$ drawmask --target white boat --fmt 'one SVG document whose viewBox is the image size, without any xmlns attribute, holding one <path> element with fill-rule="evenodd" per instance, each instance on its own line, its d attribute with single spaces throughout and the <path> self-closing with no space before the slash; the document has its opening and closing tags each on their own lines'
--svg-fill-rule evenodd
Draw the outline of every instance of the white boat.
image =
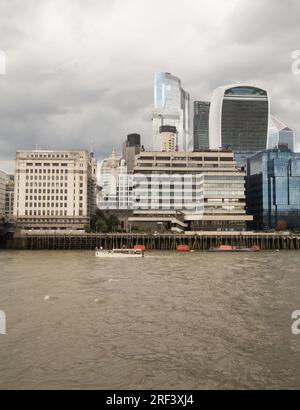
<svg viewBox="0 0 300 410">
<path fill-rule="evenodd" d="M 144 257 L 144 251 L 136 249 L 116 249 L 110 250 L 96 249 L 96 257 L 107 258 L 133 258 Z"/>
</svg>

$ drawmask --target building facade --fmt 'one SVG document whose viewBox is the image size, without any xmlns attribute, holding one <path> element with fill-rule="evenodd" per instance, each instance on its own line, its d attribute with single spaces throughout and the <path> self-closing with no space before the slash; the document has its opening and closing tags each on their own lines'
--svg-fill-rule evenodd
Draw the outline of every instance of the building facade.
<svg viewBox="0 0 300 410">
<path fill-rule="evenodd" d="M 188 93 L 182 88 L 180 79 L 169 73 L 160 73 L 155 76 L 154 95 L 153 129 L 153 151 L 160 151 L 160 136 L 159 130 L 161 126 L 167 125 L 176 127 L 178 134 L 178 150 L 183 151 L 193 151 L 193 139 L 190 130 L 190 98 Z"/>
<path fill-rule="evenodd" d="M 138 134 L 129 134 L 126 140 L 123 144 L 122 157 L 125 161 L 126 162 L 127 170 L 128 173 L 132 173 L 135 165 L 135 157 L 140 153 L 142 149 L 141 142 L 141 136 Z"/>
<path fill-rule="evenodd" d="M 172 126 L 170 126 L 164 125 L 166 126 L 162 126 L 159 128 L 160 138 L 160 151 L 167 152 L 173 152 L 177 151 L 177 131 L 176 127 Z"/>
<path fill-rule="evenodd" d="M 10 219 L 12 219 L 14 210 L 14 176 L 12 175 L 7 175 L 6 181 L 5 192 L 5 215 Z"/>
<path fill-rule="evenodd" d="M 269 125 L 268 145 L 268 149 L 277 149 L 281 146 L 284 146 L 293 152 L 295 151 L 295 136 L 294 131 L 277 118 L 271 115 Z"/>
<path fill-rule="evenodd" d="M 252 85 L 246 84 L 235 84 L 217 88 L 214 92 L 211 103 L 209 121 L 209 143 L 211 149 L 228 148 L 234 151 L 236 159 L 239 165 L 244 165 L 248 157 L 267 148 L 268 135 L 270 111 L 269 97 L 267 91 Z"/>
<path fill-rule="evenodd" d="M 134 184 L 135 194 L 133 204 L 135 210 L 131 222 L 149 223 L 152 217 L 156 224 L 162 216 L 162 212 L 167 218 L 172 218 L 176 212 L 182 215 L 182 222 L 186 224 L 184 229 L 201 230 L 245 230 L 247 222 L 252 220 L 251 216 L 246 214 L 245 183 L 245 173 L 237 168 L 232 151 L 223 150 L 203 151 L 191 153 L 181 152 L 170 153 L 154 152 L 143 152 L 137 158 L 137 164 L 134 171 Z M 165 189 L 162 182 L 158 183 L 156 198 L 151 191 L 155 182 L 155 176 L 173 181 L 168 189 Z M 185 189 L 187 197 L 191 199 L 190 209 L 185 209 L 182 203 L 182 193 Z M 170 201 L 168 205 L 162 205 L 157 208 L 153 204 L 153 198 L 159 201 L 161 205 L 165 194 Z M 176 178 L 180 178 L 183 187 L 180 191 L 180 202 L 176 201 L 177 192 Z M 140 198 L 136 195 L 138 188 L 142 190 Z M 191 177 L 188 183 L 184 184 L 185 177 Z M 143 185 L 139 185 L 141 180 Z"/>
<path fill-rule="evenodd" d="M 194 150 L 209 149 L 209 122 L 210 102 L 200 101 L 194 101 L 194 118 L 193 122 L 194 134 Z"/>
<path fill-rule="evenodd" d="M 99 209 L 106 210 L 110 210 L 127 209 L 131 207 L 132 195 L 132 187 L 133 185 L 132 174 L 128 173 L 126 162 L 121 156 L 117 156 L 114 148 L 110 157 L 103 160 L 99 163 L 97 174 L 98 184 L 100 188 L 97 198 L 97 205 Z"/>
<path fill-rule="evenodd" d="M 251 226 L 255 229 L 259 230 L 266 229 L 300 229 L 300 153 L 294 153 L 286 149 L 276 149 L 274 150 L 265 150 L 248 159 L 247 172 L 247 202 L 249 211 L 253 214 L 254 220 Z"/>
<path fill-rule="evenodd" d="M 96 162 L 92 154 L 84 150 L 61 151 L 51 151 L 37 150 L 35 151 L 17 151 L 14 194 L 14 217 L 19 228 L 27 230 L 35 229 L 44 230 L 82 230 L 86 224 L 89 224 L 91 217 L 95 211 L 96 205 Z"/>
<path fill-rule="evenodd" d="M 6 173 L 0 170 L 0 218 L 2 218 L 5 214 L 5 195 L 6 177 Z"/>
</svg>

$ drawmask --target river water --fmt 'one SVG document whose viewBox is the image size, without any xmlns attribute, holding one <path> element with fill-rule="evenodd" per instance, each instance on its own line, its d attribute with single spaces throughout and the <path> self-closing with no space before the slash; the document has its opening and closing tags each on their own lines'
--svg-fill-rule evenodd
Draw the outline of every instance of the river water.
<svg viewBox="0 0 300 410">
<path fill-rule="evenodd" d="M 90 251 L 0 251 L 0 309 L 6 313 L 7 335 L 0 335 L 0 388 L 39 388 L 53 389 L 57 388 L 156 389 L 300 388 L 300 336 L 291 335 L 292 312 L 300 309 L 300 252 L 269 252 L 242 254 L 213 254 L 205 252 L 182 254 L 171 252 L 152 252 L 144 259 L 97 259 Z"/>
</svg>

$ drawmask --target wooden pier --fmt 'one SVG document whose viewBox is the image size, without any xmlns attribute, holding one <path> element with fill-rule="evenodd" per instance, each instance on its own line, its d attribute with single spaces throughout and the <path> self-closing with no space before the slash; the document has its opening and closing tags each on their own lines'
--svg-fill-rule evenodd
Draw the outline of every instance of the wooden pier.
<svg viewBox="0 0 300 410">
<path fill-rule="evenodd" d="M 12 238 L 7 241 L 7 248 L 11 249 L 46 250 L 91 250 L 101 247 L 105 249 L 120 248 L 122 247 L 131 248 L 135 245 L 145 245 L 146 249 L 151 250 L 175 250 L 178 245 L 188 245 L 193 250 L 207 250 L 211 247 L 217 247 L 223 244 L 245 247 L 250 247 L 257 244 L 263 250 L 300 250 L 300 235 L 273 233 L 254 233 L 242 232 L 238 233 L 222 232 L 202 232 L 193 234 L 86 234 L 42 234 L 34 233 L 22 234 L 18 233 Z"/>
</svg>

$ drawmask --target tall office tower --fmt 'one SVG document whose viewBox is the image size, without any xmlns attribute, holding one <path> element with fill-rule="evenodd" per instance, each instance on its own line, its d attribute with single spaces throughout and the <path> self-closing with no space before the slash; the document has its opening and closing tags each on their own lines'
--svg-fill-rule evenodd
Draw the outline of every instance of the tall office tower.
<svg viewBox="0 0 300 410">
<path fill-rule="evenodd" d="M 175 126 L 178 133 L 178 149 L 181 151 L 193 151 L 193 139 L 190 130 L 190 98 L 188 93 L 182 88 L 180 79 L 168 73 L 160 73 L 155 76 L 154 99 L 153 126 L 153 147 L 154 151 L 160 151 L 160 140 L 159 129 L 161 126 L 168 125 Z"/>
<path fill-rule="evenodd" d="M 277 118 L 271 115 L 269 124 L 268 147 L 268 149 L 272 149 L 277 148 L 284 145 L 294 153 L 295 147 L 295 136 L 294 131 L 283 123 Z"/>
<path fill-rule="evenodd" d="M 267 91 L 248 84 L 235 84 L 219 87 L 214 91 L 211 103 L 209 121 L 209 141 L 210 149 L 224 148 L 229 148 L 234 151 L 238 165 L 245 165 L 247 158 L 256 153 L 267 148 L 268 130 L 270 107 L 268 95 Z"/>
<path fill-rule="evenodd" d="M 60 151 L 52 151 L 37 150 L 33 151 L 16 151 L 16 165 L 14 199 L 14 217 L 19 227 L 23 229 L 62 229 L 81 230 L 90 222 L 90 218 L 95 211 L 96 205 L 96 162 L 92 154 L 84 150 Z"/>
<path fill-rule="evenodd" d="M 160 135 L 160 151 L 169 152 L 173 152 L 177 151 L 177 132 L 176 127 L 167 125 L 165 125 L 160 127 L 159 131 Z"/>
<path fill-rule="evenodd" d="M 4 216 L 5 212 L 5 191 L 6 177 L 6 173 L 0 170 L 0 218 Z"/>
<path fill-rule="evenodd" d="M 135 156 L 139 154 L 141 151 L 141 136 L 138 134 L 129 134 L 126 140 L 123 144 L 122 157 L 126 162 L 127 167 L 127 171 L 128 173 L 132 173 L 135 165 Z"/>
<path fill-rule="evenodd" d="M 266 150 L 259 153 L 248 159 L 247 172 L 247 206 L 249 211 L 254 217 L 252 228 L 260 230 L 265 229 L 287 229 L 291 228 L 300 229 L 300 153 L 293 153 L 285 147 L 278 149 Z"/>
<path fill-rule="evenodd" d="M 200 101 L 194 101 L 194 141 L 194 150 L 209 149 L 209 120 L 210 102 Z"/>
</svg>

